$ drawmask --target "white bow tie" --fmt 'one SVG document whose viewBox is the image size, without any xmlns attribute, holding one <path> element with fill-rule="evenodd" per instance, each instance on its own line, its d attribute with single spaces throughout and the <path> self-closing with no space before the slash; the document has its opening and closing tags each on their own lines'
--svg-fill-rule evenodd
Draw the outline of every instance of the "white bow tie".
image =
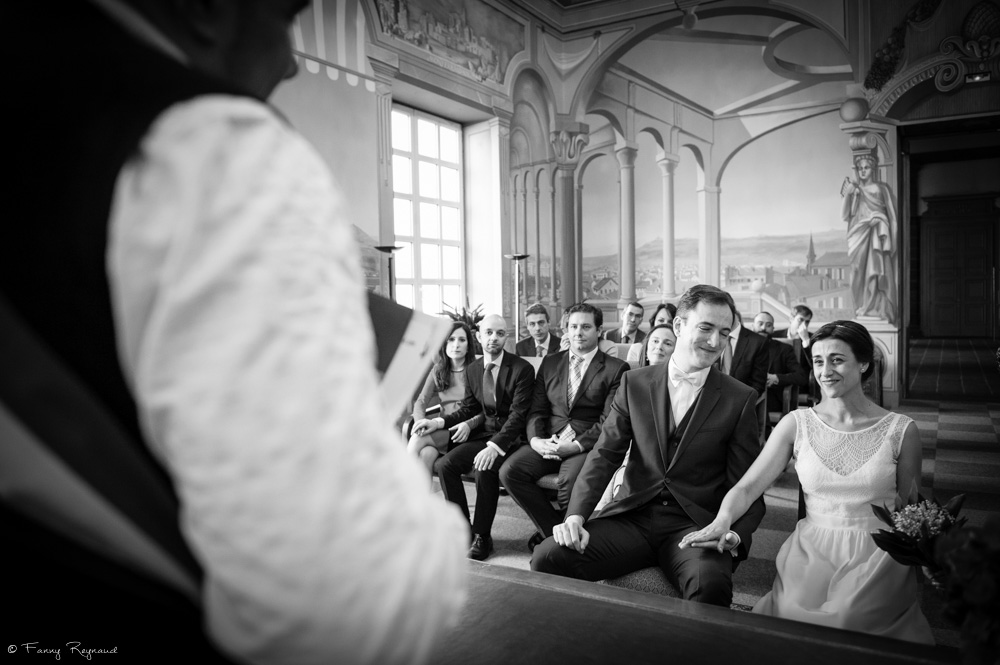
<svg viewBox="0 0 1000 665">
<path fill-rule="evenodd" d="M 702 385 L 705 379 L 706 373 L 702 371 L 687 373 L 673 365 L 669 366 L 669 377 L 676 388 L 681 382 L 689 382 L 693 387 L 698 388 Z"/>
</svg>

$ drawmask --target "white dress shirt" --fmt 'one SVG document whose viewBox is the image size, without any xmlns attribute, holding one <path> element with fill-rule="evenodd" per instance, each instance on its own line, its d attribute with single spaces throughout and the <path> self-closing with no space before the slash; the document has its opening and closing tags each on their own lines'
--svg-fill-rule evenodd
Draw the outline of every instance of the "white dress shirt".
<svg viewBox="0 0 1000 665">
<path fill-rule="evenodd" d="M 678 367 L 673 357 L 670 358 L 668 368 L 668 390 L 674 423 L 679 424 L 689 409 L 695 402 L 703 387 L 710 368 L 703 369 L 688 373 Z M 687 381 L 678 377 L 688 377 Z"/>
<path fill-rule="evenodd" d="M 404 452 L 379 401 L 371 330 L 357 248 L 347 219 L 338 211 L 334 185 L 318 154 L 268 107 L 250 99 L 210 95 L 174 106 L 158 118 L 117 181 L 109 233 L 108 268 L 123 367 L 133 389 L 147 439 L 170 473 L 180 498 L 182 531 L 204 569 L 203 602 L 209 632 L 226 651 L 252 663 L 423 662 L 435 640 L 456 617 L 464 600 L 467 529 L 457 510 L 430 494 L 422 467 Z"/>
</svg>

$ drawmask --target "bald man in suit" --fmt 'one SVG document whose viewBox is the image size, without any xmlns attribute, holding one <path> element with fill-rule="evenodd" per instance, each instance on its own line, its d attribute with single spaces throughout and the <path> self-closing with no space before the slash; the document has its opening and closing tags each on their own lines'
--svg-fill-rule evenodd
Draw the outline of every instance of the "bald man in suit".
<svg viewBox="0 0 1000 665">
<path fill-rule="evenodd" d="M 516 355 L 503 351 L 507 333 L 505 320 L 497 315 L 488 315 L 479 325 L 478 337 L 485 354 L 471 363 L 466 370 L 468 393 L 457 410 L 447 416 L 417 421 L 412 428 L 415 433 L 427 434 L 438 429 L 446 429 L 480 414 L 484 416 L 483 423 L 473 430 L 466 441 L 460 443 L 436 461 L 435 468 L 445 498 L 459 507 L 466 519 L 471 521 L 471 541 L 468 557 L 484 561 L 493 551 L 491 532 L 499 498 L 499 468 L 503 462 L 523 441 L 527 414 L 531 403 L 535 374 L 532 365 Z M 461 476 L 475 470 L 477 492 L 474 517 L 470 513 Z"/>
<path fill-rule="evenodd" d="M 736 310 L 730 294 L 715 287 L 700 284 L 687 290 L 680 300 L 674 326 L 678 343 L 669 363 L 626 371 L 595 448 L 587 458 L 573 491 L 565 521 L 553 528 L 553 536 L 535 548 L 531 564 L 533 570 L 589 580 L 608 579 L 650 566 L 659 566 L 685 599 L 728 607 L 732 600 L 732 572 L 737 562 L 747 557 L 753 534 L 764 514 L 764 503 L 759 498 L 725 535 L 711 547 L 679 549 L 682 537 L 711 523 L 726 492 L 737 483 L 759 454 L 755 391 L 714 367 L 733 325 Z M 592 514 L 614 472 L 618 469 L 631 443 L 631 452 L 621 488 L 615 498 L 597 514 Z"/>
</svg>

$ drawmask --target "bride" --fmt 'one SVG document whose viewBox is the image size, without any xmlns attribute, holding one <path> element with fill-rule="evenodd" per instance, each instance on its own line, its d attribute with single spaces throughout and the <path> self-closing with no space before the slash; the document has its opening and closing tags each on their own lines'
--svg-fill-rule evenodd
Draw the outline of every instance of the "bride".
<svg viewBox="0 0 1000 665">
<path fill-rule="evenodd" d="M 868 400 L 861 386 L 874 370 L 874 344 L 866 328 L 852 321 L 837 321 L 823 326 L 812 336 L 813 370 L 824 396 L 816 407 L 792 412 L 779 421 L 755 463 L 725 497 L 715 520 L 702 530 L 686 535 L 679 547 L 717 547 L 734 522 L 776 480 L 792 457 L 806 500 L 806 515 L 782 546 L 776 558 L 777 573 L 772 590 L 754 606 L 753 612 L 933 645 L 931 630 L 919 606 L 915 570 L 898 563 L 876 546 L 869 532 L 882 526 L 871 510 L 871 504 L 892 506 L 898 492 L 915 497 L 918 491 L 921 467 L 921 445 L 918 431 L 912 419 L 886 410 Z"/>
</svg>

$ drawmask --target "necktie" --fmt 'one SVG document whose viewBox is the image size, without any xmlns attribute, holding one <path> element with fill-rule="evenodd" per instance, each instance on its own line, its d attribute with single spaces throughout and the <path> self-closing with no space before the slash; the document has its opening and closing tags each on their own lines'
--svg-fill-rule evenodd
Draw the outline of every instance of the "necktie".
<svg viewBox="0 0 1000 665">
<path fill-rule="evenodd" d="M 582 374 L 581 370 L 583 362 L 583 358 L 570 353 L 570 366 L 571 364 L 570 381 L 568 386 L 567 395 L 568 404 L 571 408 L 582 379 Z"/>
<path fill-rule="evenodd" d="M 623 344 L 627 344 L 630 343 L 630 340 L 628 335 L 626 333 L 622 338 L 622 342 Z"/>
<path fill-rule="evenodd" d="M 492 369 L 497 366 L 493 363 L 488 363 L 485 368 L 483 379 L 483 400 L 484 406 L 488 409 L 496 410 L 495 389 L 495 382 Z"/>
<path fill-rule="evenodd" d="M 536 345 L 536 357 L 543 357 L 545 353 L 545 348 L 541 345 Z"/>
</svg>

